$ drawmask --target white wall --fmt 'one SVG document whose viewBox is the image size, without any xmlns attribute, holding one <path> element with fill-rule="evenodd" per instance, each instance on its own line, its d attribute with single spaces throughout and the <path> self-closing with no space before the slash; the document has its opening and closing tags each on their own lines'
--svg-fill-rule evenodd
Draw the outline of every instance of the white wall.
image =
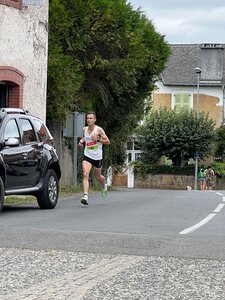
<svg viewBox="0 0 225 300">
<path fill-rule="evenodd" d="M 45 121 L 46 115 L 46 99 L 47 77 L 47 64 L 48 42 L 48 0 L 42 0 L 39 5 L 33 5 L 23 6 L 22 11 L 5 5 L 0 5 L 0 66 L 7 66 L 16 68 L 25 75 L 23 97 L 24 108 L 29 110 L 33 113 L 41 118 Z"/>
<path fill-rule="evenodd" d="M 180 87 L 176 86 L 164 86 L 161 82 L 157 82 L 156 84 L 158 88 L 154 93 L 166 93 L 170 94 L 176 91 L 180 91 L 178 90 L 185 91 L 192 91 L 193 94 L 197 94 L 197 85 L 196 87 L 192 87 L 188 86 L 187 87 L 183 86 Z M 200 85 L 199 93 L 215 97 L 217 97 L 221 100 L 220 101 L 217 105 L 218 106 L 223 106 L 223 92 L 222 87 L 201 87 Z"/>
</svg>

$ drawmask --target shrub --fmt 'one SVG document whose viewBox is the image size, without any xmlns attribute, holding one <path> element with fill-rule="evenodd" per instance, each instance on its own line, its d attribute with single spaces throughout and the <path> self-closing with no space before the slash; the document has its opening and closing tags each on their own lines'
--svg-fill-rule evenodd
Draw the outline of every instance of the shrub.
<svg viewBox="0 0 225 300">
<path fill-rule="evenodd" d="M 215 174 L 221 177 L 225 176 L 225 163 L 223 162 L 213 162 L 212 165 L 213 171 L 214 169 Z"/>
<path fill-rule="evenodd" d="M 130 164 L 132 164 L 134 168 L 134 172 L 142 175 L 153 174 L 170 174 L 189 175 L 194 175 L 195 170 L 195 166 L 194 165 L 182 166 L 184 167 L 178 166 L 169 166 L 165 165 L 159 166 L 154 166 L 150 164 L 146 164 L 140 161 L 134 161 Z"/>
</svg>

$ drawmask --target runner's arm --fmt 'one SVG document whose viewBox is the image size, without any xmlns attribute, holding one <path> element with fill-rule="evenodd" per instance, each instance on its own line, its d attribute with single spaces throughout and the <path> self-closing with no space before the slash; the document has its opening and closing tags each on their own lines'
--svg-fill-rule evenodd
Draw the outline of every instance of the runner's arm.
<svg viewBox="0 0 225 300">
<path fill-rule="evenodd" d="M 110 141 L 105 132 L 102 128 L 99 128 L 99 132 L 98 133 L 99 137 L 97 141 L 103 144 L 108 145 L 110 144 Z"/>
</svg>

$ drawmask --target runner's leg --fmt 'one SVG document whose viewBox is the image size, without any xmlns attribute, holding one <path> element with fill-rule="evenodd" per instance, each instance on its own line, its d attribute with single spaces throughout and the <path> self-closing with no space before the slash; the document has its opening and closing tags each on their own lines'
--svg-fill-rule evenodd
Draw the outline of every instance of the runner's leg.
<svg viewBox="0 0 225 300">
<path fill-rule="evenodd" d="M 102 175 L 101 174 L 101 169 L 103 168 L 98 168 L 94 167 L 94 175 L 97 180 L 101 185 L 103 188 L 104 188 L 106 181 L 104 176 Z"/>
<path fill-rule="evenodd" d="M 105 178 L 101 173 L 101 168 L 98 168 L 94 167 L 94 175 L 95 177 L 101 185 L 102 187 L 102 189 L 101 194 L 104 199 L 107 195 L 107 186 Z"/>
<path fill-rule="evenodd" d="M 83 186 L 83 190 L 84 194 L 88 194 L 89 188 L 89 176 L 92 166 L 90 162 L 84 160 L 82 163 L 83 180 L 82 182 Z"/>
</svg>

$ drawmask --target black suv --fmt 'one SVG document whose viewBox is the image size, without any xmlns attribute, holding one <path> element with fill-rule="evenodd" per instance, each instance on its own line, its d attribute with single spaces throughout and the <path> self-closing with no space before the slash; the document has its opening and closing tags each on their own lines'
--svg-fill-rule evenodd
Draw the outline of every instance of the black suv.
<svg viewBox="0 0 225 300">
<path fill-rule="evenodd" d="M 0 212 L 3 207 L 5 195 L 32 195 L 36 197 L 39 207 L 45 209 L 51 209 L 55 207 L 58 201 L 59 181 L 61 174 L 59 162 L 53 143 L 53 138 L 47 128 L 41 120 L 25 110 L 17 108 L 1 108 L 0 111 Z"/>
</svg>

